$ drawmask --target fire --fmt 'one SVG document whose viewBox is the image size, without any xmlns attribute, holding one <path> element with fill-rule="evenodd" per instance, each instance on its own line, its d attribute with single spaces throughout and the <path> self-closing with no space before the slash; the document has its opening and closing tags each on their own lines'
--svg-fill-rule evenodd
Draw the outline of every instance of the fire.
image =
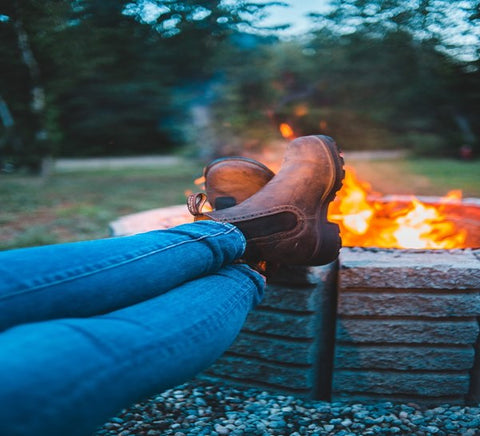
<svg viewBox="0 0 480 436">
<path fill-rule="evenodd" d="M 199 177 L 194 180 L 194 184 L 197 185 L 203 185 L 205 182 L 205 177 L 203 176 L 201 176 Z"/>
<path fill-rule="evenodd" d="M 413 197 L 407 202 L 403 200 L 395 200 L 388 203 L 382 200 L 380 195 L 373 193 L 368 183 L 358 181 L 353 170 L 347 166 L 344 183 L 336 198 L 329 208 L 328 219 L 339 224 L 344 245 L 387 248 L 415 248 L 438 249 L 464 248 L 466 237 L 466 230 L 458 230 L 453 222 L 448 221 L 445 209 L 447 205 L 461 200 L 461 191 L 451 191 L 436 205 L 425 204 Z"/>
<path fill-rule="evenodd" d="M 295 137 L 296 137 L 294 132 L 290 125 L 286 123 L 281 123 L 279 127 L 281 135 L 286 139 L 295 139 Z"/>
<path fill-rule="evenodd" d="M 353 171 L 346 171 L 344 182 L 342 189 L 338 196 L 341 196 L 342 200 L 338 205 L 338 211 L 334 212 L 330 209 L 329 219 L 333 221 L 341 221 L 343 225 L 348 231 L 358 235 L 363 235 L 368 229 L 370 221 L 374 214 L 374 209 L 370 207 L 369 203 L 367 199 L 367 194 L 370 189 L 370 185 L 365 182 L 358 182 L 355 178 Z"/>
</svg>

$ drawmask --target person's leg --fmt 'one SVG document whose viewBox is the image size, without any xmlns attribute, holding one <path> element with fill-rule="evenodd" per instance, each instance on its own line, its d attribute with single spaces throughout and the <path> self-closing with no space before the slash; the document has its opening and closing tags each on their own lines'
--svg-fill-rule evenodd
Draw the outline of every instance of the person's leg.
<svg viewBox="0 0 480 436">
<path fill-rule="evenodd" d="M 212 363 L 227 349 L 239 331 L 249 310 L 261 299 L 264 286 L 263 277 L 245 265 L 230 265 L 213 274 L 186 283 L 160 296 L 108 314 L 84 319 L 59 319 L 14 327 L 0 334 L 0 427 L 2 436 L 86 436 L 121 409 L 135 402 L 185 381 Z"/>
<path fill-rule="evenodd" d="M 215 271 L 239 257 L 245 249 L 245 238 L 235 226 L 209 221 L 203 221 L 179 226 L 168 230 L 155 231 L 134 236 L 54 245 L 0 252 L 0 331 L 19 324 L 58 318 L 91 316 L 109 312 L 156 296 L 187 281 Z"/>
</svg>

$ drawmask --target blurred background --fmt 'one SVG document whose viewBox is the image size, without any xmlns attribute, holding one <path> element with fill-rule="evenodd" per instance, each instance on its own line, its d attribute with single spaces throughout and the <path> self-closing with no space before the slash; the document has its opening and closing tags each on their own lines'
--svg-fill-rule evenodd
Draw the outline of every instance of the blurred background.
<svg viewBox="0 0 480 436">
<path fill-rule="evenodd" d="M 180 201 L 184 189 L 209 159 L 223 155 L 263 152 L 296 136 L 312 134 L 332 135 L 346 152 L 401 150 L 421 160 L 395 163 L 404 173 L 420 174 L 404 191 L 419 189 L 428 195 L 446 187 L 439 182 L 451 169 L 453 178 L 467 177 L 457 183 L 472 194 L 477 194 L 480 144 L 480 0 L 329 0 L 276 2 L 264 1 L 202 0 L 2 0 L 0 8 L 0 189 L 2 209 L 0 242 L 8 247 L 98 236 L 102 232 L 85 230 L 85 217 L 104 225 L 116 215 Z M 103 172 L 90 167 L 90 176 L 57 174 L 38 189 L 28 174 L 51 175 L 55 160 L 67 158 L 174 155 L 180 161 L 166 161 L 162 169 L 129 171 L 117 169 Z M 395 179 L 389 165 L 369 172 Z M 432 157 L 466 162 L 461 168 L 447 161 L 431 164 Z M 54 213 L 57 227 L 51 229 L 48 219 L 41 219 Z"/>
<path fill-rule="evenodd" d="M 288 123 L 296 136 L 314 133 L 333 135 L 345 150 L 405 148 L 424 155 L 457 155 L 468 148 L 477 151 L 480 131 L 479 1 L 423 0 L 342 0 L 292 1 L 288 3 L 215 0 L 164 1 L 150 0 L 13 0 L 2 2 L 0 24 L 2 67 L 0 71 L 0 155 L 4 166 L 27 166 L 35 170 L 45 156 L 84 156 L 153 154 L 183 151 L 198 156 L 237 152 L 245 147 L 259 147 L 278 136 L 281 123 Z"/>
</svg>

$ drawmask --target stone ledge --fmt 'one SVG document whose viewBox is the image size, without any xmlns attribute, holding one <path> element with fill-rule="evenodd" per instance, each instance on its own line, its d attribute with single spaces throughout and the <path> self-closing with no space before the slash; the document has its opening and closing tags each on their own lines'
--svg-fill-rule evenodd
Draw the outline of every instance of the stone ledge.
<svg viewBox="0 0 480 436">
<path fill-rule="evenodd" d="M 266 309 L 274 309 L 285 310 L 295 312 L 310 312 L 312 313 L 318 308 L 315 300 L 314 289 L 312 286 L 295 288 L 292 292 L 285 292 L 285 287 L 277 284 L 269 284 L 268 289 L 263 300 L 258 307 Z"/>
<path fill-rule="evenodd" d="M 317 333 L 315 329 L 314 318 L 313 314 L 307 315 L 298 315 L 260 310 L 255 310 L 250 313 L 244 326 L 244 330 L 248 331 L 261 332 L 271 335 L 280 336 L 296 339 L 310 339 L 315 338 Z"/>
<path fill-rule="evenodd" d="M 446 317 L 474 317 L 480 314 L 480 291 L 460 293 L 439 294 L 426 293 L 422 290 L 415 293 L 390 292 L 386 290 L 382 292 L 357 291 L 353 292 L 339 292 L 338 315 L 384 316 L 383 317 L 393 316 Z"/>
<path fill-rule="evenodd" d="M 342 289 L 357 288 L 384 288 L 417 289 L 421 288 L 434 289 L 480 289 L 480 262 L 472 250 L 403 250 L 381 249 L 342 248 L 340 256 L 340 285 Z"/>
<path fill-rule="evenodd" d="M 257 382 L 279 387 L 280 388 L 284 387 L 288 390 L 301 390 L 310 391 L 312 384 L 312 374 L 311 367 L 298 367 L 282 365 L 251 358 L 247 356 L 237 356 L 229 355 L 228 352 L 222 358 L 211 366 L 205 373 L 210 376 L 243 379 L 247 384 L 250 382 Z"/>
<path fill-rule="evenodd" d="M 479 334 L 479 327 L 475 318 L 464 320 L 449 321 L 432 319 L 425 320 L 405 319 L 400 320 L 392 319 L 350 319 L 343 317 L 337 321 L 337 343 L 383 343 L 438 344 L 469 345 L 474 344 Z"/>
<path fill-rule="evenodd" d="M 446 372 L 450 370 L 457 371 L 463 370 L 468 371 L 472 368 L 474 359 L 474 350 L 472 346 L 468 347 L 452 347 L 452 348 L 424 346 L 415 347 L 409 346 L 375 345 L 371 345 L 359 347 L 354 345 L 337 345 L 335 352 L 335 369 L 389 369 L 409 371 L 411 370 L 442 371 Z"/>
<path fill-rule="evenodd" d="M 442 396 L 450 396 L 467 395 L 469 388 L 469 376 L 468 372 L 454 374 L 452 373 L 408 372 L 382 372 L 363 370 L 365 371 L 336 370 L 334 374 L 333 385 L 333 392 L 336 393 L 340 392 L 345 393 L 349 392 L 357 394 L 363 393 L 368 394 L 368 393 L 381 394 L 385 395 L 385 399 L 392 395 L 412 395 L 424 397 L 425 400 L 431 397 Z"/>
<path fill-rule="evenodd" d="M 177 205 L 168 207 L 154 209 L 124 216 L 117 219 L 109 224 L 111 234 L 115 236 L 123 236 L 136 234 L 154 230 L 165 229 L 175 226 L 193 221 L 193 219 L 186 206 L 187 205 Z"/>
<path fill-rule="evenodd" d="M 315 360 L 313 339 L 312 342 L 298 342 L 282 338 L 278 339 L 264 336 L 251 335 L 244 331 L 237 339 L 228 351 L 256 358 L 267 359 L 273 362 L 282 363 L 312 365 Z"/>
<path fill-rule="evenodd" d="M 465 397 L 462 395 L 455 395 L 432 397 L 426 398 L 422 396 L 416 396 L 411 394 L 405 395 L 399 395 L 391 394 L 387 397 L 385 394 L 363 393 L 362 394 L 335 392 L 332 396 L 332 401 L 337 402 L 346 402 L 351 404 L 360 403 L 368 404 L 369 403 L 381 403 L 386 401 L 395 403 L 402 403 L 407 404 L 411 403 L 428 407 L 442 406 L 446 404 L 451 405 L 458 405 L 465 406 Z"/>
</svg>

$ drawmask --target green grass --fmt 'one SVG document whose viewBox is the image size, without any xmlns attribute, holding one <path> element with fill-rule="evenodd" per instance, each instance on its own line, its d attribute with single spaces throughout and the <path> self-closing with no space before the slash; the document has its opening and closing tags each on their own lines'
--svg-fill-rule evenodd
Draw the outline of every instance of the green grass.
<svg viewBox="0 0 480 436">
<path fill-rule="evenodd" d="M 463 161 L 444 159 L 438 160 L 418 159 L 408 161 L 408 167 L 415 175 L 427 174 L 429 180 L 433 190 L 437 190 L 444 191 L 452 189 L 462 189 L 464 197 L 480 197 L 480 161 Z"/>
<path fill-rule="evenodd" d="M 400 160 L 375 160 L 371 161 L 357 160 L 346 160 L 346 164 L 354 168 L 359 179 L 370 182 L 374 190 L 386 194 L 409 194 L 443 196 L 449 191 L 455 189 L 462 189 L 464 197 L 480 197 L 480 161 L 470 161 L 466 162 L 452 159 L 429 159 L 409 158 Z"/>
<path fill-rule="evenodd" d="M 44 183 L 40 178 L 11 175 L 0 176 L 0 202 L 2 206 L 0 216 L 0 249 L 5 249 L 105 237 L 109 235 L 108 224 L 119 216 L 165 206 L 185 203 L 185 191 L 198 189 L 193 183 L 194 179 L 200 175 L 202 170 L 201 165 L 190 162 L 181 165 L 167 168 L 94 171 L 87 171 L 55 174 Z"/>
<path fill-rule="evenodd" d="M 201 175 L 201 165 L 187 160 L 184 164 L 162 168 L 94 171 L 83 171 L 55 174 L 45 182 L 38 178 L 15 175 L 0 175 L 0 249 L 5 249 L 87 239 L 109 237 L 108 224 L 120 216 L 155 208 L 185 203 L 184 191 L 198 189 L 193 183 L 194 179 Z M 348 165 L 353 166 L 361 179 L 371 182 L 375 190 L 388 194 L 442 195 L 452 189 L 463 189 L 465 197 L 469 196 L 480 197 L 480 161 L 464 162 L 453 160 L 419 159 L 410 158 L 405 160 L 346 161 Z"/>
</svg>

